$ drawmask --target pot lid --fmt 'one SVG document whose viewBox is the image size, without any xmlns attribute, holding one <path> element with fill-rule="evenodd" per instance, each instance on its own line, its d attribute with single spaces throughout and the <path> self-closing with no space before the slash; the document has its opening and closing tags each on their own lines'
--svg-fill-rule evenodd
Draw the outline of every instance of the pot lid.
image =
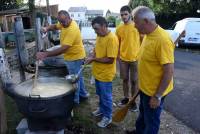
<svg viewBox="0 0 200 134">
<path fill-rule="evenodd" d="M 39 96 L 45 98 L 49 97 L 53 97 L 65 94 L 73 90 L 74 90 L 73 85 L 68 82 L 63 78 L 55 77 L 40 77 L 42 78 L 38 78 L 36 86 L 33 89 L 33 80 L 31 79 L 21 83 L 15 87 L 14 92 L 19 95 L 27 97 L 30 96 Z"/>
</svg>

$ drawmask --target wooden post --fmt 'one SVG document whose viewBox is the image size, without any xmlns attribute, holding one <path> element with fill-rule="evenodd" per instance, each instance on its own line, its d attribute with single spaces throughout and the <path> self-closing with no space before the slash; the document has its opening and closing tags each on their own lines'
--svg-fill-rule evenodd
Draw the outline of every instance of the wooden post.
<svg viewBox="0 0 200 134">
<path fill-rule="evenodd" d="M 49 4 L 49 0 L 46 0 L 47 8 L 47 12 L 49 17 L 50 15 L 50 9 Z"/>
<path fill-rule="evenodd" d="M 2 82 L 3 84 L 1 77 L 2 79 L 1 73 L 2 75 L 2 71 L 1 69 L 0 78 L 0 133 L 2 134 L 6 134 L 7 128 L 6 112 L 4 99 L 4 95 L 3 91 L 1 87 Z M 2 36 L 1 29 L 0 30 L 0 49 L 4 50 L 3 49 L 5 46 Z M 3 54 L 3 50 L 2 52 L 1 50 L 2 54 L 0 54 L 1 58 L 0 56 L 0 62 L 2 63 L 3 61 L 3 57 L 4 59 Z M 1 67 L 0 68 L 2 67 L 2 64 L 1 65 L 0 63 Z"/>
<path fill-rule="evenodd" d="M 51 12 L 49 4 L 49 0 L 46 0 L 47 8 L 47 19 L 48 25 L 51 25 L 52 23 L 51 16 Z M 48 34 L 48 38 L 52 38 L 53 33 L 51 32 L 53 31 L 49 31 Z M 48 42 L 48 48 L 51 47 L 51 43 L 48 39 L 47 44 Z"/>
<path fill-rule="evenodd" d="M 7 129 L 7 125 L 6 112 L 5 104 L 4 99 L 4 95 L 3 91 L 1 87 L 1 84 L 0 87 L 0 133 L 2 134 L 6 134 Z M 1 80 L 0 78 L 0 83 L 2 83 Z"/>
<path fill-rule="evenodd" d="M 6 14 L 5 16 L 4 14 L 3 21 L 3 31 L 6 32 L 8 31 L 8 27 Z"/>
<path fill-rule="evenodd" d="M 36 28 L 35 26 L 36 30 L 35 28 L 36 32 L 36 52 L 38 52 L 38 51 L 46 49 L 43 44 L 43 41 L 41 37 L 41 30 L 40 32 L 41 28 L 41 22 L 40 18 L 36 18 Z"/>
<path fill-rule="evenodd" d="M 0 26 L 0 48 L 5 48 L 5 44 L 2 33 L 1 28 Z"/>
<path fill-rule="evenodd" d="M 16 41 L 17 52 L 19 59 L 20 69 L 19 67 L 20 74 L 20 78 L 21 82 L 25 81 L 25 73 L 24 68 L 27 64 L 28 66 L 28 53 L 25 47 L 25 39 L 24 30 L 23 26 L 22 19 L 21 17 L 16 17 L 15 20 L 14 26 L 14 30 Z"/>
</svg>

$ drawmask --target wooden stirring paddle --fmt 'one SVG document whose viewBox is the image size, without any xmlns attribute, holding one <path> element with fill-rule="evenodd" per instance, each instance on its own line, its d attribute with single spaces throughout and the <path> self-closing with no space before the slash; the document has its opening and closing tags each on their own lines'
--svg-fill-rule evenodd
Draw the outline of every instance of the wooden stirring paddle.
<svg viewBox="0 0 200 134">
<path fill-rule="evenodd" d="M 39 60 L 37 60 L 36 63 L 36 68 L 34 80 L 33 87 L 34 89 L 36 87 L 37 83 L 38 70 Z"/>
</svg>

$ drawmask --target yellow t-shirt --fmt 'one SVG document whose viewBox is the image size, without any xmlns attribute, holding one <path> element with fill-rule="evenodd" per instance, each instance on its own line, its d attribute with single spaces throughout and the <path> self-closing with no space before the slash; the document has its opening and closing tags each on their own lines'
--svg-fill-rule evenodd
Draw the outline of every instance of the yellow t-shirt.
<svg viewBox="0 0 200 134">
<path fill-rule="evenodd" d="M 174 46 L 175 46 L 171 39 L 169 35 L 165 30 L 158 26 L 153 32 L 145 36 L 140 49 L 138 56 L 138 66 L 139 86 L 140 90 L 146 94 L 147 95 L 151 96 L 155 95 L 155 94 L 160 83 L 161 78 L 163 73 L 163 65 L 169 63 L 174 63 Z M 173 88 L 173 78 L 165 91 L 163 95 L 164 96 L 170 92 Z"/>
<path fill-rule="evenodd" d="M 117 27 L 116 32 L 116 34 L 119 40 L 120 46 L 120 59 L 124 61 L 136 61 L 138 52 L 139 51 L 140 43 L 140 38 L 139 33 L 135 27 L 134 23 L 130 22 L 132 23 L 125 24 L 121 24 Z"/>
<path fill-rule="evenodd" d="M 116 71 L 116 59 L 118 51 L 118 40 L 115 34 L 114 34 L 110 32 L 109 34 L 103 37 L 97 36 L 96 41 L 95 51 L 96 55 L 97 58 L 101 58 L 108 57 L 115 58 L 113 63 L 112 64 L 108 64 L 97 62 L 94 61 L 92 64 L 92 73 L 95 78 L 96 79 L 103 82 L 111 82 L 113 79 L 115 75 Z"/>
<path fill-rule="evenodd" d="M 57 28 L 61 30 L 60 36 L 60 40 L 61 46 L 65 45 L 69 45 L 70 46 L 68 50 L 64 53 L 64 60 L 72 61 L 73 60 L 83 59 L 84 58 L 86 54 L 85 55 L 85 50 L 83 45 L 80 31 L 78 26 L 76 22 L 74 21 L 72 21 L 69 26 L 65 28 L 59 23 L 56 25 Z"/>
</svg>

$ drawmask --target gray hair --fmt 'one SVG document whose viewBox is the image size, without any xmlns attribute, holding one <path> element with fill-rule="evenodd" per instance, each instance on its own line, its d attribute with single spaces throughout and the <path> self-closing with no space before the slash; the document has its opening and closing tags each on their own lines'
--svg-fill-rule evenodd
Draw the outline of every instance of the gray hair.
<svg viewBox="0 0 200 134">
<path fill-rule="evenodd" d="M 132 16 L 134 17 L 137 17 L 141 19 L 147 19 L 153 21 L 155 21 L 155 15 L 153 11 L 149 8 L 145 6 L 140 6 L 136 7 L 132 12 Z"/>
</svg>

